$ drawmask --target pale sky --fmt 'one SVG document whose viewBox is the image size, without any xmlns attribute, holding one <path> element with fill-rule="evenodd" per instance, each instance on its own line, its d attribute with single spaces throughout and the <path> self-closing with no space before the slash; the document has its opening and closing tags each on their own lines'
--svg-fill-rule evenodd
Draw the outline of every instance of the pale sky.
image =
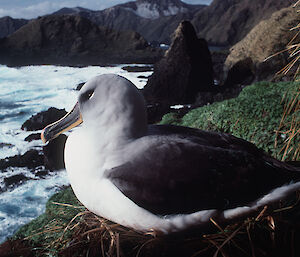
<svg viewBox="0 0 300 257">
<path fill-rule="evenodd" d="M 94 10 L 99 10 L 103 9 L 122 3 L 128 2 L 131 0 L 68 0 L 9 0 L 0 0 L 0 17 L 6 16 L 10 16 L 14 18 L 24 18 L 28 19 L 47 14 L 51 13 L 60 9 L 64 7 L 76 7 L 78 6 Z M 208 4 L 213 0 L 184 0 L 182 1 L 191 4 Z"/>
</svg>

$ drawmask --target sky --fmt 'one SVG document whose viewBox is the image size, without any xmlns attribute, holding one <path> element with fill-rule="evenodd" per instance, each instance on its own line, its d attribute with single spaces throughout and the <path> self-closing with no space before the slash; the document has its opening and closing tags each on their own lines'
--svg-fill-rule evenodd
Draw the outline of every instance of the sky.
<svg viewBox="0 0 300 257">
<path fill-rule="evenodd" d="M 113 6 L 117 4 L 128 2 L 133 0 L 47 0 L 0 0 L 0 17 L 6 16 L 10 16 L 14 18 L 24 18 L 28 19 L 47 14 L 51 13 L 60 9 L 64 7 L 76 7 L 78 6 L 94 10 L 101 10 Z M 191 4 L 208 4 L 213 0 L 184 0 L 182 1 Z"/>
</svg>

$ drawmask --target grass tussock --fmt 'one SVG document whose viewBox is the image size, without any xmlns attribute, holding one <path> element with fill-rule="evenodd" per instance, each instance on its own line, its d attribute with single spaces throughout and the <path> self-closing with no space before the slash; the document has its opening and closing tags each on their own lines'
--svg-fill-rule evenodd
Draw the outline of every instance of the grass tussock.
<svg viewBox="0 0 300 257">
<path fill-rule="evenodd" d="M 276 76 L 283 76 L 291 72 L 292 68 L 295 68 L 294 78 L 296 83 L 298 83 L 298 87 L 294 93 L 293 98 L 283 97 L 284 107 L 284 111 L 276 135 L 275 146 L 277 146 L 277 140 L 280 136 L 284 135 L 286 139 L 283 146 L 281 147 L 280 151 L 282 154 L 282 160 L 285 160 L 288 155 L 292 156 L 292 160 L 298 160 L 300 155 L 300 143 L 294 145 L 295 138 L 299 137 L 300 131 L 300 42 L 296 40 L 298 39 L 300 34 L 300 21 L 296 26 L 290 29 L 291 31 L 295 31 L 295 35 L 289 43 L 284 51 L 288 51 L 289 55 L 290 61 L 283 69 L 277 72 Z M 300 0 L 298 0 L 293 7 L 297 8 L 300 4 Z M 292 119 L 290 121 L 286 118 L 291 115 Z M 300 9 L 297 11 L 300 12 Z"/>
<path fill-rule="evenodd" d="M 266 256 L 286 256 L 295 257 L 300 255 L 300 247 L 298 243 L 300 239 L 300 194 L 296 194 L 288 200 L 271 209 L 266 207 L 260 210 L 252 217 L 248 217 L 243 220 L 227 225 L 219 224 L 211 219 L 210 227 L 207 231 L 199 230 L 189 231 L 166 236 L 151 234 L 143 234 L 119 225 L 97 216 L 87 210 L 77 202 L 72 190 L 68 188 L 55 195 L 49 200 L 46 211 L 48 218 L 42 217 L 43 223 L 39 217 L 16 233 L 15 238 L 24 240 L 31 248 L 34 256 L 98 256 L 113 257 L 117 256 L 134 257 L 156 256 L 160 257 L 177 256 L 201 257 L 212 256 L 232 257 L 245 256 L 255 257 Z"/>
</svg>

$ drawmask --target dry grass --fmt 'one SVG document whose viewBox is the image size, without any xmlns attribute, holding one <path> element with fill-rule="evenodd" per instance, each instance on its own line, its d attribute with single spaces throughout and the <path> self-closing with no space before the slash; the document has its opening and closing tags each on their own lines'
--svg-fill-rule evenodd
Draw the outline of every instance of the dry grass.
<svg viewBox="0 0 300 257">
<path fill-rule="evenodd" d="M 300 144 L 299 140 L 300 130 L 300 42 L 296 41 L 299 39 L 300 31 L 300 21 L 296 26 L 290 29 L 291 31 L 295 31 L 295 35 L 292 39 L 288 44 L 285 50 L 275 54 L 274 56 L 286 51 L 289 53 L 290 62 L 282 69 L 277 72 L 276 76 L 282 76 L 286 75 L 294 69 L 294 80 L 299 82 L 299 87 L 294 93 L 292 98 L 282 98 L 285 103 L 284 112 L 276 134 L 275 147 L 277 146 L 277 140 L 280 135 L 286 138 L 284 147 L 281 149 L 282 155 L 282 160 L 286 160 L 287 156 L 292 156 L 292 160 L 298 160 L 300 156 Z M 286 118 L 288 114 L 292 114 L 292 121 L 287 122 Z M 293 7 L 297 8 L 300 4 L 300 0 L 298 0 Z M 300 10 L 297 11 L 300 12 Z"/>
<path fill-rule="evenodd" d="M 26 239 L 30 241 L 30 238 L 43 233 L 45 238 L 50 237 L 54 234 L 59 235 L 56 239 L 34 248 L 35 252 L 35 256 L 97 256 L 116 257 L 123 256 L 128 257 L 161 256 L 185 256 L 194 257 L 198 256 L 202 257 L 206 256 L 215 257 L 219 256 L 226 257 L 251 256 L 249 257 L 272 256 L 288 256 L 293 257 L 300 256 L 300 248 L 299 244 L 300 236 L 300 194 L 296 193 L 290 201 L 273 210 L 265 207 L 253 217 L 248 217 L 241 221 L 225 226 L 220 225 L 212 219 L 210 230 L 203 233 L 203 231 L 190 231 L 168 236 L 155 236 L 148 234 L 146 235 L 124 227 L 97 216 L 86 210 L 83 211 L 74 216 L 65 226 L 59 225 L 55 222 L 51 222 Z M 65 204 L 54 203 L 62 206 L 62 212 Z"/>
</svg>

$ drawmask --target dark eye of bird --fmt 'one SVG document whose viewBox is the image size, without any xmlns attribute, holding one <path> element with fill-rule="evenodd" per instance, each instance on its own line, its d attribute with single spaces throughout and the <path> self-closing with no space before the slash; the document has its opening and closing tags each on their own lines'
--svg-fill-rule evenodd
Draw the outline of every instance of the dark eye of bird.
<svg viewBox="0 0 300 257">
<path fill-rule="evenodd" d="M 89 100 L 94 94 L 94 90 L 89 90 L 80 96 L 80 100 L 83 102 Z"/>
</svg>

